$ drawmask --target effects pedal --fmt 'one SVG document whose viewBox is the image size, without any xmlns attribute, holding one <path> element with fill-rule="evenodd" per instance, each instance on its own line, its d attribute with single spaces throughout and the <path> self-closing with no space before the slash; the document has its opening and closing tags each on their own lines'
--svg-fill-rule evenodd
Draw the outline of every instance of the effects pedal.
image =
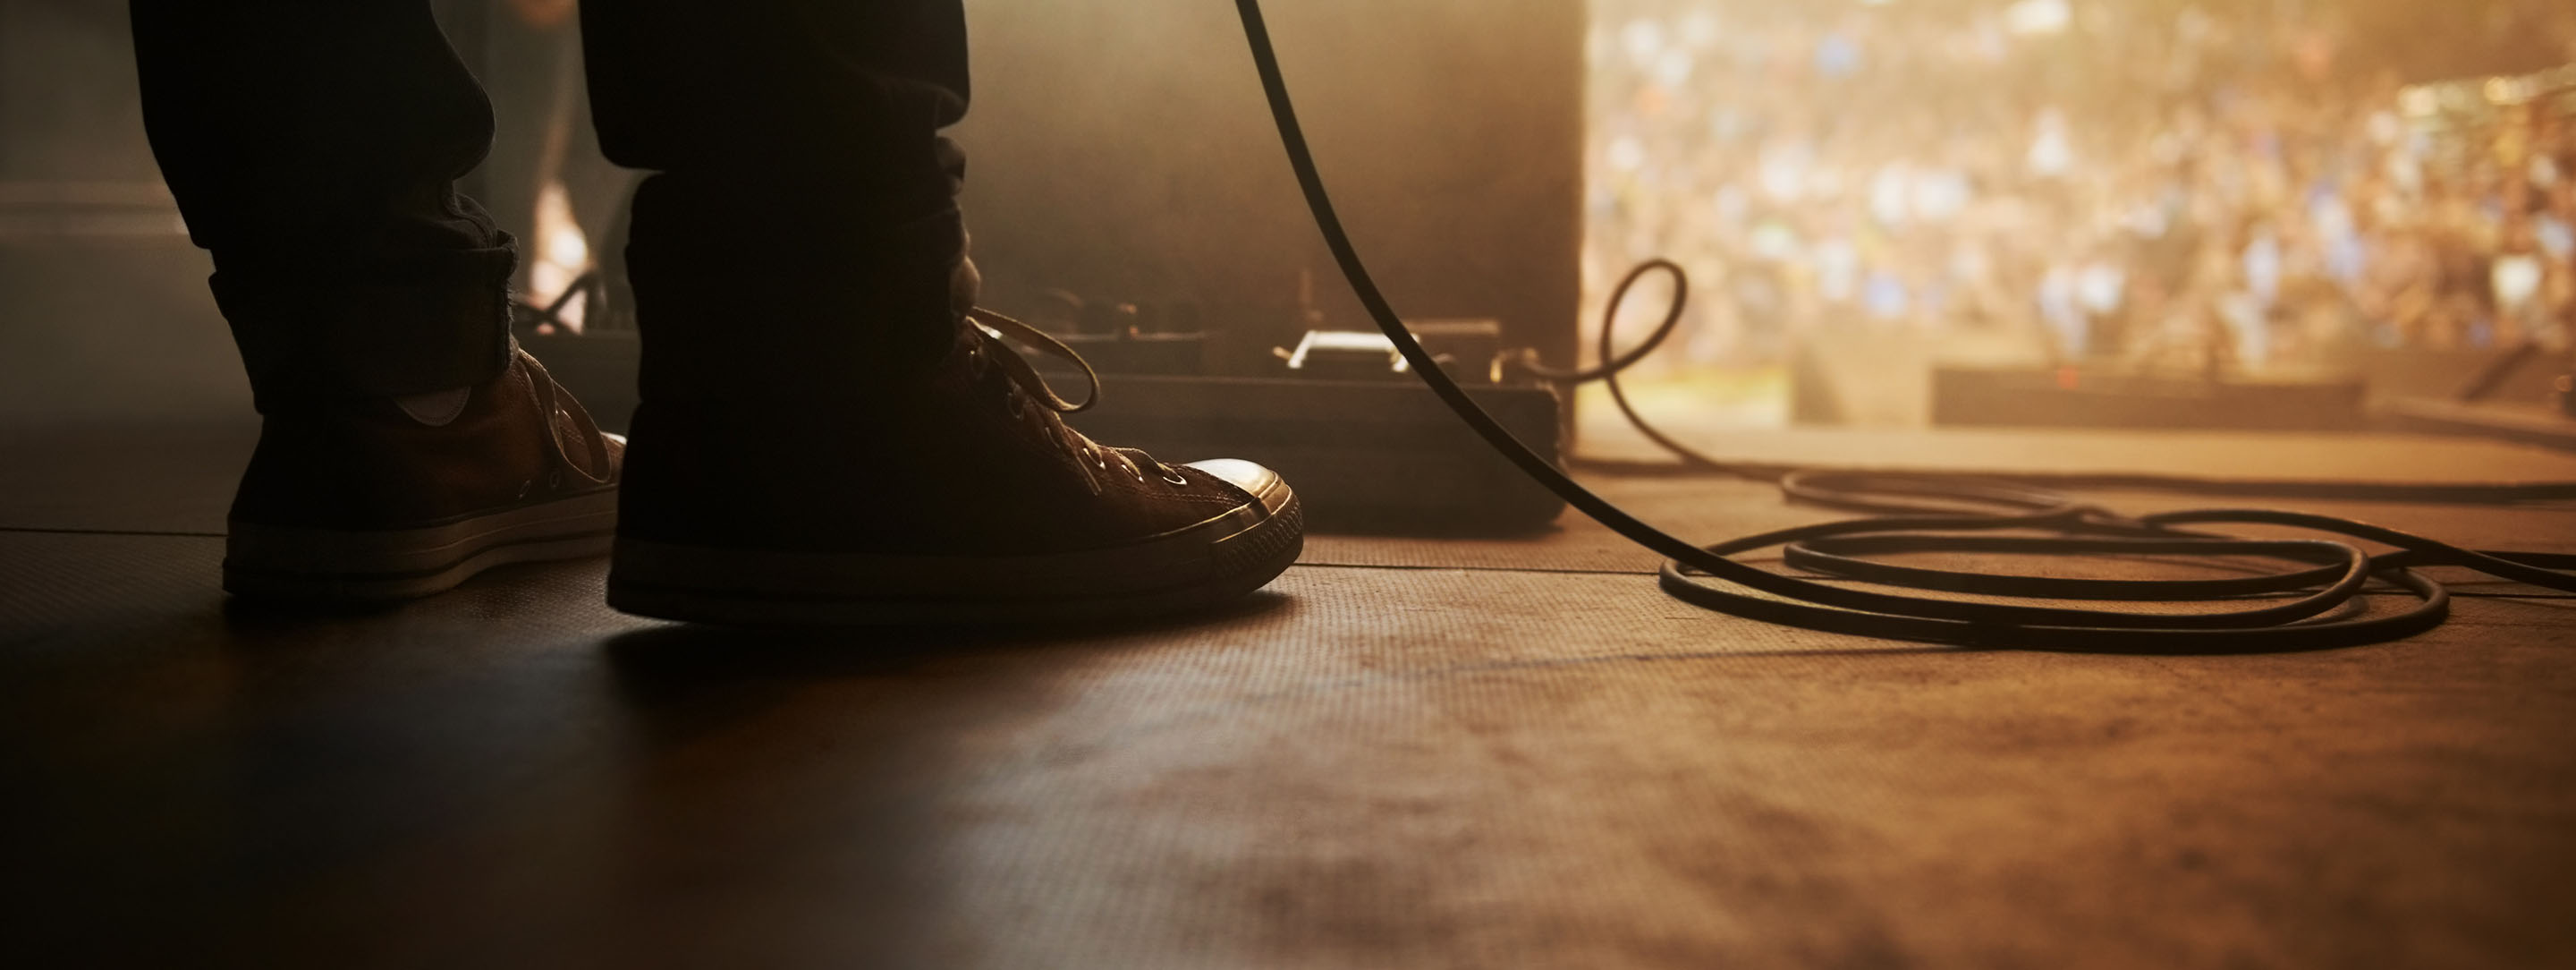
<svg viewBox="0 0 2576 970">
<path fill-rule="evenodd" d="M 1102 401 L 1072 419 L 1085 433 L 1106 442 L 1141 448 L 1170 461 L 1236 456 L 1274 467 L 1298 489 L 1311 523 L 1322 531 L 1410 534 L 1517 535 L 1547 528 L 1566 507 L 1563 500 L 1534 482 L 1485 444 L 1411 374 L 1386 337 L 1373 331 L 1311 330 L 1293 347 L 1274 348 L 1270 371 L 1256 376 L 1204 375 L 1204 354 L 1187 349 L 1200 334 L 1124 332 L 1058 335 L 1101 372 Z M 1432 321 L 1411 327 L 1479 403 L 1523 441 L 1562 461 L 1565 403 L 1549 384 L 1504 381 L 1494 363 L 1503 357 L 1499 327 L 1491 321 Z M 1060 384 L 1081 378 L 1039 357 L 1039 368 Z"/>
<path fill-rule="evenodd" d="M 1277 469 L 1298 491 L 1312 526 L 1323 532 L 1514 536 L 1546 529 L 1566 504 L 1492 451 L 1406 369 L 1382 334 L 1313 330 L 1294 348 L 1278 348 L 1271 371 L 1259 376 L 1207 376 L 1202 334 L 1127 332 L 1059 335 L 1100 372 L 1100 402 L 1070 419 L 1086 434 L 1108 444 L 1140 448 L 1170 462 L 1234 456 Z M 1555 389 L 1542 383 L 1500 381 L 1491 363 L 1500 353 L 1497 327 L 1479 322 L 1420 324 L 1416 329 L 1478 401 L 1524 442 L 1562 460 L 1565 405 Z M 630 330 L 584 334 L 527 334 L 520 339 L 608 430 L 623 431 L 636 403 L 637 340 Z M 1080 376 L 1041 354 L 1029 357 L 1065 394 L 1079 393 Z"/>
</svg>

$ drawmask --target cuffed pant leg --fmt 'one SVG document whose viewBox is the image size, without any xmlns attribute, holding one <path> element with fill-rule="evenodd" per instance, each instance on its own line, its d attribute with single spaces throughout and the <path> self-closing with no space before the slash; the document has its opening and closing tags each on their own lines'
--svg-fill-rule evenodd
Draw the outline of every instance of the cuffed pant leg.
<svg viewBox="0 0 2576 970">
<path fill-rule="evenodd" d="M 588 0 L 581 11 L 594 111 L 603 147 L 618 164 L 657 170 L 637 191 L 628 257 L 645 348 L 641 391 L 646 401 L 729 396 L 758 390 L 814 390 L 937 358 L 955 337 L 948 287 L 966 242 L 955 199 L 964 171 L 963 156 L 938 131 L 962 118 L 968 99 L 963 11 L 958 0 L 742 0 L 717 7 L 680 0 Z"/>
<path fill-rule="evenodd" d="M 510 337 L 507 286 L 516 258 L 512 239 L 452 185 L 488 151 L 492 128 L 490 103 L 442 35 L 425 0 L 131 0 L 147 135 L 194 240 L 214 257 L 213 289 L 237 340 L 261 407 L 304 394 L 403 395 L 491 380 L 506 366 Z"/>
</svg>

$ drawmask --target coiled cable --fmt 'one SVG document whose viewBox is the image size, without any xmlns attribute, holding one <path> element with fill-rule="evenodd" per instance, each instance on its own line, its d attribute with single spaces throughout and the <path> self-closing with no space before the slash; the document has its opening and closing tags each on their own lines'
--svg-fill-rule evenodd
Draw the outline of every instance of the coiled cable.
<svg viewBox="0 0 2576 970">
<path fill-rule="evenodd" d="M 1531 370 L 1564 382 L 1603 380 L 1625 417 L 1651 440 L 1693 466 L 1777 482 L 1792 499 L 1892 514 L 1778 530 L 1702 547 L 1654 527 L 1575 481 L 1485 413 L 1410 334 L 1363 264 L 1326 190 L 1293 106 L 1258 0 L 1235 0 L 1266 100 L 1308 208 L 1340 270 L 1373 321 L 1430 389 L 1498 453 L 1584 515 L 1665 558 L 1659 584 L 1677 599 L 1736 616 L 1823 631 L 1978 647 L 2150 653 L 2218 653 L 2317 649 L 2386 641 L 2429 630 L 2447 618 L 2450 594 L 2417 568 L 2458 565 L 2540 588 L 2576 592 L 2576 555 L 2472 551 L 2421 536 L 2329 516 L 2256 509 L 2205 509 L 2126 517 L 2025 484 L 1970 476 L 1901 475 L 1731 463 L 1699 453 L 1664 434 L 1636 412 L 1617 384 L 1617 375 L 1658 348 L 1680 319 L 1689 286 L 1686 273 L 1670 261 L 1649 261 L 1624 278 L 1607 311 L 1613 315 L 1642 276 L 1660 270 L 1675 279 L 1676 292 L 1663 324 L 1634 350 L 1614 355 L 1605 319 L 1598 367 L 1581 371 Z M 1860 558 L 1867 553 L 2000 553 L 2049 556 L 2130 555 L 2263 558 L 2293 564 L 2283 571 L 2222 579 L 2135 580 L 2021 576 L 1903 566 Z M 2267 605 L 2216 612 L 2150 612 L 2004 603 L 1875 591 L 1775 572 L 1733 557 L 1780 546 L 1788 566 L 1888 587 L 2021 599 L 2227 602 L 2246 597 L 2295 597 Z M 2576 483 L 2493 486 L 2346 486 L 2335 483 L 2267 483 L 2268 493 L 2400 499 L 2434 496 L 2509 501 L 2576 497 Z M 2321 539 L 2244 539 L 2182 528 L 2214 524 L 2291 526 L 2335 536 Z M 2362 596 L 2376 578 L 2419 600 L 2400 614 L 2371 615 Z M 2245 492 L 2217 481 L 2146 476 L 2111 479 L 2090 480 L 2153 487 Z M 2392 546 L 2396 551 L 2371 555 L 2357 540 Z"/>
</svg>

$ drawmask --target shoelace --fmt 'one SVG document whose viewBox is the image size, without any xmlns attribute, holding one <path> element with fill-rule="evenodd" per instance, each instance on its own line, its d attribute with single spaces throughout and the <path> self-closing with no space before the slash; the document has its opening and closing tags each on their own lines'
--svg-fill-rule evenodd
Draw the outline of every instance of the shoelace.
<svg viewBox="0 0 2576 970">
<path fill-rule="evenodd" d="M 549 487 L 560 487 L 562 472 L 567 470 L 591 485 L 607 484 L 611 461 L 605 442 L 594 421 L 576 400 L 567 395 L 545 367 L 534 356 L 514 342 L 511 350 L 522 367 L 544 423 L 556 470 L 550 473 Z M 580 438 L 582 450 L 589 460 L 585 462 L 573 460 L 564 438 L 566 420 L 572 424 L 572 431 Z M 601 469 L 600 473 L 591 472 L 591 468 Z"/>
<path fill-rule="evenodd" d="M 1103 472 L 1109 469 L 1109 456 L 1114 455 L 1129 474 L 1140 481 L 1145 479 L 1144 464 L 1149 464 L 1166 483 L 1186 487 L 1188 479 L 1168 465 L 1138 450 L 1106 448 L 1064 423 L 1061 416 L 1086 410 L 1100 401 L 1101 387 L 1099 374 L 1077 351 L 1036 327 L 989 309 L 974 307 L 965 312 L 968 321 L 984 332 L 978 334 L 976 361 L 988 361 L 999 368 L 1025 399 L 1035 406 L 1058 444 Z M 1080 370 L 1087 384 L 1086 396 L 1078 403 L 1065 400 L 1007 341 L 1015 341 L 1071 364 Z M 1013 400 L 1015 414 L 1020 406 L 1018 398 Z"/>
</svg>

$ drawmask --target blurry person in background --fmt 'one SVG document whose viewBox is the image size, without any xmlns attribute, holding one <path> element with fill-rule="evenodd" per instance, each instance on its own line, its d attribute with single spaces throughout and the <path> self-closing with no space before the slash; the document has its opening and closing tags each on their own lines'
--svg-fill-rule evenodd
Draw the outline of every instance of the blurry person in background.
<svg viewBox="0 0 2576 970">
<path fill-rule="evenodd" d="M 612 162 L 653 171 L 635 195 L 628 256 L 643 350 L 633 448 L 598 427 L 511 337 L 508 288 L 520 245 L 453 186 L 490 148 L 493 112 L 422 0 L 131 0 L 147 132 L 194 240 L 213 256 L 212 288 L 246 365 L 264 430 L 232 505 L 224 585 L 238 596 L 382 601 L 439 592 L 494 564 L 614 552 L 607 597 L 620 610 L 716 623 L 936 622 L 1121 617 L 1203 607 L 1247 594 L 1284 570 L 1302 544 L 1299 506 L 1278 475 L 1241 460 L 1174 465 L 1094 442 L 1063 424 L 1068 405 L 992 329 L 1044 346 L 1043 335 L 973 308 L 977 282 L 957 201 L 964 155 L 942 134 L 969 106 L 965 26 L 958 0 L 586 1 L 579 11 L 599 142 Z"/>
<path fill-rule="evenodd" d="M 2470 0 L 2462 6 L 2144 0 L 1971 0 L 1934 4 L 1782 4 L 1735 0 L 1597 0 L 1594 125 L 1633 146 L 1625 165 L 1595 165 L 1590 263 L 1617 267 L 1654 254 L 1683 260 L 1751 252 L 1797 289 L 1790 299 L 1844 307 L 1871 281 L 1872 310 L 1898 308 L 1878 254 L 1972 249 L 2018 292 L 2014 312 L 2044 325 L 2067 353 L 2116 359 L 2159 328 L 2095 324 L 2134 317 L 2110 299 L 2112 278 L 2161 280 L 2169 303 L 2187 302 L 2182 274 L 2213 237 L 2233 247 L 2229 285 L 2206 296 L 2232 305 L 2230 331 L 2245 366 L 2301 365 L 2326 346 L 2477 347 L 2498 341 L 2490 260 L 2500 252 L 2510 195 L 2526 186 L 2552 212 L 2576 163 L 2566 121 L 2544 111 L 2520 166 L 2433 136 L 2398 110 L 2402 79 L 2464 76 L 2576 62 L 2576 13 L 2557 0 Z M 1622 231 L 1659 209 L 1756 198 L 1777 207 L 1775 218 L 1681 222 L 1648 237 Z M 1905 299 L 1901 311 L 1915 329 L 1938 335 L 1958 326 L 1957 300 Z M 2533 247 L 2544 254 L 2576 235 L 2567 217 L 2532 218 Z M 2546 310 L 2568 262 L 2544 259 L 2536 305 Z M 2339 319 L 2361 332 L 2327 340 L 2307 330 Z M 1794 314 L 1781 322 L 1791 341 L 1814 339 Z M 1723 339 L 1689 342 L 1690 352 L 1715 354 Z"/>
<path fill-rule="evenodd" d="M 2354 289 L 2355 306 L 2366 319 L 2378 322 L 2383 341 L 2420 346 L 2428 344 L 2427 321 L 2437 296 L 2438 268 L 2432 244 L 2415 215 L 2403 213 L 2378 221 L 2373 232 L 2375 244 Z"/>
<path fill-rule="evenodd" d="M 2550 345 L 2558 343 L 2557 321 L 2546 291 L 2546 281 L 2549 274 L 2544 254 L 2539 249 L 2530 219 L 2518 215 L 2507 221 L 2488 271 L 2492 301 L 2495 307 L 2499 342 L 2510 343 L 2536 339 Z"/>
</svg>

